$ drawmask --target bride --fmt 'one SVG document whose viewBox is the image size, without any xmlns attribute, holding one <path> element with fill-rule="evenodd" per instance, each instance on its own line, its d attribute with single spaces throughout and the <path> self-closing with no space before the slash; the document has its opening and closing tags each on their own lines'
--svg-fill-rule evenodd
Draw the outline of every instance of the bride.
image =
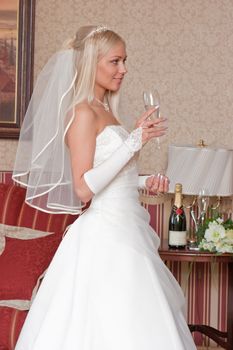
<svg viewBox="0 0 233 350">
<path fill-rule="evenodd" d="M 187 350 L 196 349 L 183 314 L 184 298 L 179 285 L 158 255 L 159 239 L 149 224 L 149 213 L 139 204 L 138 187 L 144 187 L 155 193 L 168 191 L 168 179 L 158 175 L 139 177 L 137 170 L 137 155 L 143 145 L 153 138 L 162 136 L 166 131 L 163 118 L 153 122 L 149 118 L 154 109 L 145 112 L 138 120 L 135 128 L 130 134 L 119 122 L 117 110 L 119 90 L 126 73 L 126 49 L 124 40 L 116 33 L 103 26 L 86 26 L 80 28 L 74 38 L 67 43 L 67 47 L 53 56 L 41 72 L 25 117 L 20 137 L 13 177 L 15 181 L 27 186 L 27 203 L 46 212 L 81 214 L 68 230 L 57 251 L 47 271 L 41 286 L 29 312 L 16 346 L 16 350 Z M 91 204 L 86 211 L 81 210 L 91 199 Z"/>
</svg>

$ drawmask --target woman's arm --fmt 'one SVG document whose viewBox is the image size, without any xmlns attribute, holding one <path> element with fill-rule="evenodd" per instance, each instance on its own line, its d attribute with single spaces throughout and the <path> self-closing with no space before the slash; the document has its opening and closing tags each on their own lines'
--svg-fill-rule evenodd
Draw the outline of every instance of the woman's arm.
<svg viewBox="0 0 233 350">
<path fill-rule="evenodd" d="M 137 127 L 110 157 L 97 167 L 93 168 L 93 164 L 95 151 L 97 131 L 97 123 L 95 114 L 87 106 L 76 110 L 76 117 L 68 132 L 67 139 L 67 143 L 70 150 L 72 170 L 74 181 L 74 187 L 78 197 L 84 202 L 89 201 L 93 196 L 95 194 L 99 193 L 103 188 L 109 184 L 118 173 L 127 163 L 137 151 L 141 149 L 142 145 L 152 138 L 163 135 L 165 133 L 166 127 L 156 125 L 155 127 L 153 121 L 147 121 L 147 118 L 155 111 L 153 109 L 144 113 L 137 123 Z M 155 123 L 158 124 L 163 123 L 164 119 L 160 118 L 160 121 Z"/>
<path fill-rule="evenodd" d="M 147 119 L 154 111 L 154 109 L 151 109 L 143 114 L 139 119 L 137 123 L 136 128 L 130 133 L 128 137 L 110 157 L 101 164 L 93 169 L 91 169 L 84 174 L 84 178 L 89 187 L 93 193 L 97 194 L 107 186 L 124 166 L 125 166 L 135 153 L 140 150 L 142 146 L 149 140 L 154 137 L 161 136 L 164 134 L 167 128 L 163 126 L 164 118 L 160 118 L 159 117 L 160 121 L 152 121 Z"/>
<path fill-rule="evenodd" d="M 70 153 L 71 164 L 72 172 L 73 177 L 74 189 L 77 195 L 81 201 L 86 202 L 90 201 L 93 196 L 93 193 L 87 185 L 84 179 L 84 174 L 89 170 L 93 168 L 93 164 L 96 144 L 96 137 L 98 132 L 97 125 L 97 118 L 93 110 L 89 107 L 85 105 L 81 105 L 76 107 L 74 120 L 70 127 L 68 131 L 66 140 Z"/>
</svg>

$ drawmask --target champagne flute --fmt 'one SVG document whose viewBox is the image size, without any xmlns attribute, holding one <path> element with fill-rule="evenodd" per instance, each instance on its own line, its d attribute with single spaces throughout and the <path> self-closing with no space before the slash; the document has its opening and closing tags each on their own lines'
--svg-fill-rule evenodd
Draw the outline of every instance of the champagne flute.
<svg viewBox="0 0 233 350">
<path fill-rule="evenodd" d="M 204 222 L 207 212 L 209 205 L 209 194 L 207 189 L 203 188 L 204 189 L 201 189 L 197 198 L 198 211 L 199 211 L 198 219 L 199 225 L 203 226 Z"/>
<path fill-rule="evenodd" d="M 155 89 L 151 90 L 145 90 L 143 93 L 143 98 L 145 109 L 148 110 L 154 107 L 155 108 L 155 112 L 153 112 L 149 118 L 149 119 L 154 120 L 160 117 L 160 97 L 158 91 Z M 158 138 L 156 138 L 157 142 L 157 148 L 160 149 L 160 139 Z"/>
<path fill-rule="evenodd" d="M 143 98 L 145 110 L 148 110 L 152 108 L 155 108 L 155 110 L 150 116 L 148 119 L 153 120 L 151 121 L 155 120 L 160 117 L 160 97 L 158 91 L 155 89 L 149 89 L 143 91 Z M 164 178 L 165 174 L 165 170 L 161 168 L 157 174 L 155 176 L 159 177 L 160 180 Z M 156 139 L 156 148 L 158 149 L 162 148 L 160 146 L 160 140 L 158 136 Z M 165 194 L 159 193 L 158 192 L 157 196 L 162 196 Z"/>
</svg>

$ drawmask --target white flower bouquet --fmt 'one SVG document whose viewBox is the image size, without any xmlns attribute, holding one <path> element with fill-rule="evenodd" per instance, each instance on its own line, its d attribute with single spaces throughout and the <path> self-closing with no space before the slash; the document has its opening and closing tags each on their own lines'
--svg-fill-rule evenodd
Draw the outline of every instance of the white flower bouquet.
<svg viewBox="0 0 233 350">
<path fill-rule="evenodd" d="M 200 250 L 202 250 L 219 253 L 233 253 L 233 222 L 230 218 L 224 222 L 220 217 L 213 219 L 209 219 L 205 221 L 204 225 L 199 228 L 198 233 L 199 241 L 199 245 Z"/>
</svg>

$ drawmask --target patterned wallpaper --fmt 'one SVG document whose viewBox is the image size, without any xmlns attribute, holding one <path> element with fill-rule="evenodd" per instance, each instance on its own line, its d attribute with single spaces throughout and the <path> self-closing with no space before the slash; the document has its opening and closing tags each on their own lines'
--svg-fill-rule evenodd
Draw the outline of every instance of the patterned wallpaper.
<svg viewBox="0 0 233 350">
<path fill-rule="evenodd" d="M 232 122 L 233 110 L 233 81 L 232 77 L 233 65 L 233 0 L 146 0 L 142 1 L 122 0 L 48 0 L 36 0 L 35 71 L 36 76 L 50 55 L 60 47 L 64 40 L 73 35 L 78 27 L 85 24 L 106 24 L 121 34 L 127 42 L 128 62 L 128 73 L 122 89 L 122 98 L 121 109 L 123 122 L 131 129 L 135 119 L 143 112 L 142 90 L 153 85 L 159 90 L 161 97 L 161 113 L 168 118 L 169 132 L 161 141 L 161 150 L 157 150 L 153 142 L 148 143 L 141 152 L 140 165 L 140 171 L 147 173 L 152 172 L 166 167 L 168 143 L 196 144 L 202 137 L 208 145 L 222 146 L 233 148 L 232 134 L 233 130 Z M 17 142 L 0 140 L 0 169 L 11 169 L 13 164 Z"/>
</svg>

